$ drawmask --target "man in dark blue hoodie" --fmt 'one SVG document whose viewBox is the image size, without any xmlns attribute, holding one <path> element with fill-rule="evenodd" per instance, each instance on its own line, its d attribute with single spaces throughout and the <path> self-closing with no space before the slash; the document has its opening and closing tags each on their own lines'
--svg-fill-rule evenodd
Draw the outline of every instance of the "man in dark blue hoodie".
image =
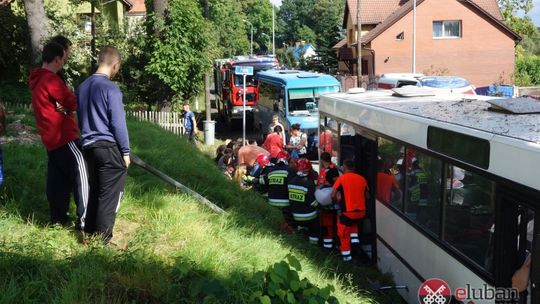
<svg viewBox="0 0 540 304">
<path fill-rule="evenodd" d="M 130 150 L 128 134 L 122 100 L 122 94 L 118 86 L 110 80 L 119 72 L 121 62 L 120 53 L 115 47 L 105 46 L 100 50 L 98 68 L 95 74 L 86 79 L 77 89 L 78 105 L 77 110 L 82 142 L 83 153 L 88 164 L 90 185 L 90 199 L 87 214 L 86 232 L 101 235 L 105 244 L 108 244 L 111 239 L 116 216 L 123 191 L 128 167 L 130 163 Z"/>
</svg>

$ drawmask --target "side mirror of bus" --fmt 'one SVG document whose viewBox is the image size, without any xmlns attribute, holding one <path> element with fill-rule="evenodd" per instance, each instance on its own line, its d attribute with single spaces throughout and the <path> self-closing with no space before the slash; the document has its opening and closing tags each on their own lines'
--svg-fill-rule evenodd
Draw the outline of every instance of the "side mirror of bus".
<svg viewBox="0 0 540 304">
<path fill-rule="evenodd" d="M 273 111 L 275 112 L 279 112 L 279 102 L 275 101 L 273 105 Z"/>
</svg>

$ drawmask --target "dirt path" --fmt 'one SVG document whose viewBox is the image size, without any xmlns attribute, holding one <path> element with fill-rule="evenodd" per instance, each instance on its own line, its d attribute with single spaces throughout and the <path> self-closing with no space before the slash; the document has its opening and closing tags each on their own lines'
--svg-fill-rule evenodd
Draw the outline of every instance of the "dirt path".
<svg viewBox="0 0 540 304">
<path fill-rule="evenodd" d="M 30 144 L 40 144 L 40 138 L 35 128 L 27 125 L 24 125 L 21 121 L 22 117 L 18 119 L 11 123 L 7 125 L 6 131 L 6 135 L 0 138 L 0 143 L 5 144 L 15 142 L 13 143 Z M 17 115 L 22 116 L 24 115 Z"/>
</svg>

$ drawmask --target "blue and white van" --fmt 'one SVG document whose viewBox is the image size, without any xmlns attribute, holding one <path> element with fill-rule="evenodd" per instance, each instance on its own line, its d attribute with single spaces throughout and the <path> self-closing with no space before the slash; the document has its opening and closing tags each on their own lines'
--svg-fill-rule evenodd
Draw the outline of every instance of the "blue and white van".
<svg viewBox="0 0 540 304">
<path fill-rule="evenodd" d="M 257 73 L 256 79 L 260 82 L 259 97 L 259 102 L 254 114 L 254 125 L 264 139 L 268 131 L 268 126 L 271 122 L 273 114 L 278 114 L 280 123 L 288 130 L 294 123 L 299 123 L 303 133 L 308 134 L 308 150 L 312 151 L 317 144 L 318 136 L 317 132 L 319 119 L 318 110 L 318 103 L 321 95 L 329 93 L 336 93 L 340 91 L 340 84 L 337 79 L 329 75 L 317 73 L 294 70 L 270 70 Z"/>
</svg>

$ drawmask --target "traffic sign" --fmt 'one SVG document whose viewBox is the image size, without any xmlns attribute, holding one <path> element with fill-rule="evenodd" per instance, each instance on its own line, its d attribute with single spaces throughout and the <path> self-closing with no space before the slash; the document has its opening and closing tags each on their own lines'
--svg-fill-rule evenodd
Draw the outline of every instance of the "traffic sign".
<svg viewBox="0 0 540 304">
<path fill-rule="evenodd" d="M 253 66 L 235 66 L 235 74 L 240 75 L 253 75 L 254 71 Z"/>
</svg>

